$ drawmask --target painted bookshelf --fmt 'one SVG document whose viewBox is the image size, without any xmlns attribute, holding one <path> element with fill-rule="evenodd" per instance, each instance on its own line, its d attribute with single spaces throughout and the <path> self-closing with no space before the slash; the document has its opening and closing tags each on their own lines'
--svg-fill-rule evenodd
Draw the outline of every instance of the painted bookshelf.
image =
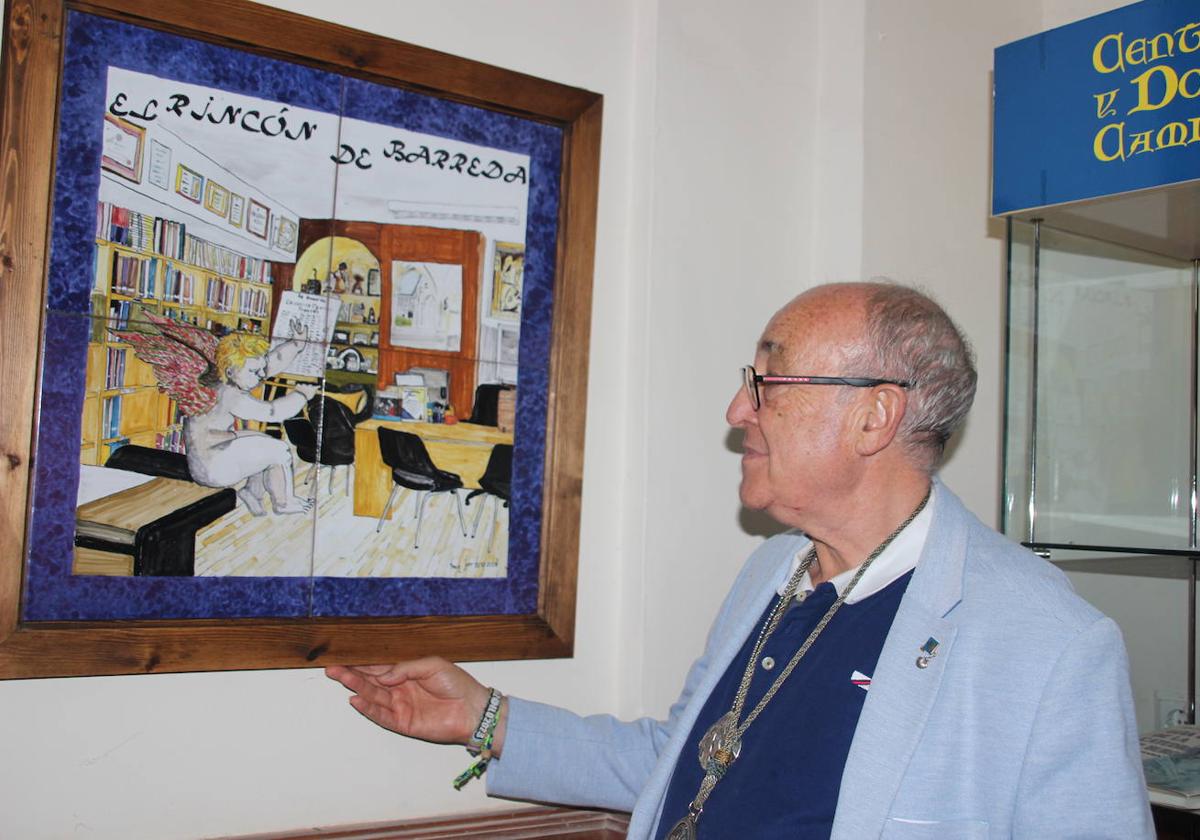
<svg viewBox="0 0 1200 840">
<path fill-rule="evenodd" d="M 92 301 L 93 326 L 88 351 L 81 435 L 81 462 L 100 465 L 120 445 L 134 444 L 183 452 L 181 415 L 173 400 L 158 390 L 152 368 L 135 357 L 131 348 L 116 339 L 111 331 L 128 328 L 143 310 L 225 334 L 234 331 L 269 334 L 272 297 L 272 262 L 244 255 L 187 233 L 186 224 L 102 202 L 98 203 Z"/>
<path fill-rule="evenodd" d="M 378 356 L 381 302 L 381 296 L 346 292 L 337 295 L 340 299 L 339 317 L 327 364 L 326 376 L 337 385 L 351 382 L 374 383 L 378 368 Z"/>
</svg>

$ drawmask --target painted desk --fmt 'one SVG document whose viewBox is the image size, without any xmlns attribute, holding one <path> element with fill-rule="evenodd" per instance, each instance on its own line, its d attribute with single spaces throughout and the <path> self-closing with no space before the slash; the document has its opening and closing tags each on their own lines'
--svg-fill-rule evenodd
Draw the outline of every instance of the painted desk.
<svg viewBox="0 0 1200 840">
<path fill-rule="evenodd" d="M 415 434 L 421 437 L 435 465 L 442 470 L 458 474 L 466 488 L 476 489 L 485 470 L 493 446 L 497 444 L 512 444 L 514 436 L 495 427 L 462 422 L 454 424 L 437 424 L 370 419 L 355 426 L 355 471 L 353 515 L 379 518 L 393 487 L 391 469 L 383 462 L 378 441 L 378 428 L 385 427 Z"/>
<path fill-rule="evenodd" d="M 141 476 L 143 480 L 135 485 L 83 503 L 77 508 L 75 541 L 76 553 L 73 570 L 76 574 L 189 576 L 194 574 L 195 535 L 198 530 L 236 507 L 236 495 L 232 489 L 205 487 L 191 482 L 161 477 Z M 108 468 L 91 467 L 94 471 Z"/>
</svg>

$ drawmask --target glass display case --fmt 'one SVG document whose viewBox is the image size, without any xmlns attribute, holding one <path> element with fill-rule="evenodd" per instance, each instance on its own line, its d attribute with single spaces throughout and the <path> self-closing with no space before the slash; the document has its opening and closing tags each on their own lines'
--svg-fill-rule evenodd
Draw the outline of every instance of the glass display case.
<svg viewBox="0 0 1200 840">
<path fill-rule="evenodd" d="M 1002 529 L 1007 536 L 1068 567 L 1082 558 L 1130 558 L 1124 566 L 1145 568 L 1148 555 L 1174 556 L 1187 566 L 1186 721 L 1195 722 L 1197 580 L 1200 551 L 1197 541 L 1198 260 L 1181 258 L 1182 248 L 1156 250 L 1100 237 L 1034 218 L 1008 220 L 1008 313 L 1002 512 Z"/>
<path fill-rule="evenodd" d="M 1176 49 L 1156 50 L 1153 57 L 1121 52 L 1133 33 L 1162 33 L 1167 41 L 1195 19 L 1195 3 L 1170 1 L 1126 5 L 996 47 L 993 79 L 992 215 L 1007 222 L 1007 345 L 1000 518 L 1002 531 L 1055 563 L 1079 594 L 1116 623 L 1124 637 L 1138 731 L 1145 733 L 1196 720 L 1197 586 L 1200 563 L 1197 498 L 1198 261 L 1200 257 L 1200 120 L 1196 96 L 1181 96 L 1173 80 L 1195 70 L 1195 55 Z M 1127 61 L 1153 65 L 1135 79 L 1125 75 Z"/>
<path fill-rule="evenodd" d="M 1197 554 L 1196 468 L 1197 368 L 1196 263 L 1055 229 L 1043 222 L 1010 221 L 1007 380 L 1003 523 L 1005 534 L 1038 549 L 1082 548 L 1129 553 Z"/>
</svg>

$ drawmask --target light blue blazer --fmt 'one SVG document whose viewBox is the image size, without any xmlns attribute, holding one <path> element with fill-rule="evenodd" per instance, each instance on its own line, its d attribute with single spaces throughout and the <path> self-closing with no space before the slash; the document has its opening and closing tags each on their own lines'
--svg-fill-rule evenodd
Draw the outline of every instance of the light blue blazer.
<svg viewBox="0 0 1200 840">
<path fill-rule="evenodd" d="M 935 482 L 935 509 L 929 537 L 880 656 L 843 772 L 832 840 L 976 840 L 1013 837 L 1031 840 L 1137 840 L 1154 837 L 1141 768 L 1125 650 L 1117 625 L 1075 595 L 1062 572 L 981 524 L 941 482 Z M 697 746 L 685 741 L 704 702 L 783 581 L 793 557 L 808 544 L 803 535 L 785 534 L 766 541 L 747 561 L 712 626 L 703 655 L 690 669 L 682 694 L 665 720 L 622 722 L 605 715 L 582 717 L 548 706 L 512 698 L 503 755 L 486 773 L 490 795 L 633 811 L 629 838 L 645 838 L 653 833 L 670 776 L 681 753 L 691 761 Z M 925 669 L 915 666 L 920 649 L 931 636 L 939 642 L 936 653 Z"/>
</svg>

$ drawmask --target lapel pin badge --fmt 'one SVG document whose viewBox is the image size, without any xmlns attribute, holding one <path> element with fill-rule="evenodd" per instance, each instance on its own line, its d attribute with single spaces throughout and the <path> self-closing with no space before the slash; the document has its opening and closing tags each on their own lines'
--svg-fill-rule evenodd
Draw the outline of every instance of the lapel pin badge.
<svg viewBox="0 0 1200 840">
<path fill-rule="evenodd" d="M 915 664 L 919 669 L 923 669 L 927 668 L 931 659 L 936 656 L 939 643 L 935 638 L 929 637 L 928 639 L 920 649 L 920 653 L 916 659 Z"/>
</svg>

